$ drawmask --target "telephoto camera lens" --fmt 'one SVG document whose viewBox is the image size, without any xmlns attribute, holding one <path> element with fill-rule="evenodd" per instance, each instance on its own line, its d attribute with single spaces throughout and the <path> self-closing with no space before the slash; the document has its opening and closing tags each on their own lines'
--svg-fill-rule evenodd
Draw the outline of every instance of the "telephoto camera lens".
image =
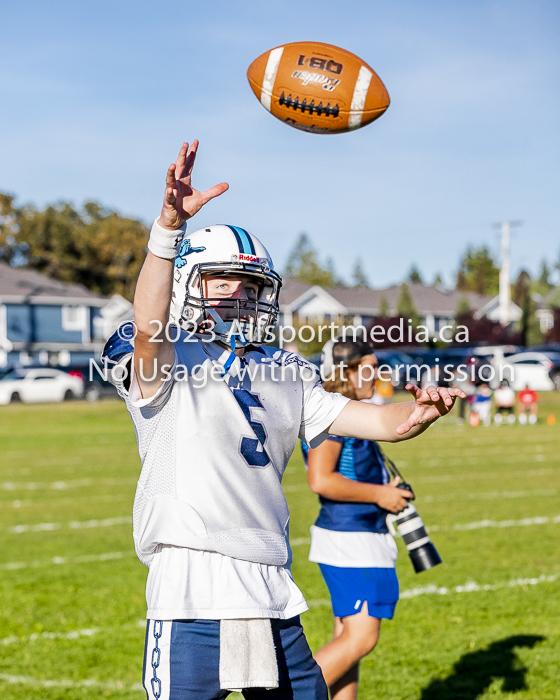
<svg viewBox="0 0 560 700">
<path fill-rule="evenodd" d="M 402 537 L 416 573 L 420 573 L 440 564 L 442 560 L 428 534 L 415 506 L 409 502 L 405 509 L 397 514 L 389 513 L 386 521 L 392 535 Z M 398 488 L 410 488 L 407 484 L 401 483 Z"/>
</svg>

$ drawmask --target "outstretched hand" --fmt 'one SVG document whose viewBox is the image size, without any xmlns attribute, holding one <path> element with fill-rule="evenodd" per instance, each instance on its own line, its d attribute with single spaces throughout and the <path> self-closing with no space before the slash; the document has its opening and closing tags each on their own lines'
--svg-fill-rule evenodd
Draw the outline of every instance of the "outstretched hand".
<svg viewBox="0 0 560 700">
<path fill-rule="evenodd" d="M 466 398 L 466 393 L 457 388 L 450 388 L 430 386 L 423 390 L 411 384 L 407 384 L 405 389 L 412 394 L 415 401 L 415 405 L 413 410 L 407 421 L 396 428 L 397 435 L 402 435 L 406 433 L 415 426 L 433 422 L 442 416 L 448 414 L 451 410 L 457 397 Z"/>
<path fill-rule="evenodd" d="M 209 200 L 222 194 L 228 189 L 229 185 L 224 182 L 220 183 L 205 191 L 198 191 L 191 186 L 191 176 L 199 143 L 196 139 L 189 148 L 189 143 L 184 143 L 174 164 L 171 164 L 167 172 L 165 196 L 159 223 L 162 227 L 172 230 L 179 228 L 187 220 L 196 214 Z"/>
</svg>

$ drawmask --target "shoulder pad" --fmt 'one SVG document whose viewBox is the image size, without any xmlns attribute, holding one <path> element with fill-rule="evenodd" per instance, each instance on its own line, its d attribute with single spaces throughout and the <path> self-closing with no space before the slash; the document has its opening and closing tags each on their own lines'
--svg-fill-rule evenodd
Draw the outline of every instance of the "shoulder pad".
<svg viewBox="0 0 560 700">
<path fill-rule="evenodd" d="M 119 326 L 119 327 L 107 341 L 104 348 L 101 356 L 103 360 L 108 360 L 114 363 L 118 362 L 124 357 L 134 351 L 134 338 L 135 332 L 134 325 L 131 321 L 127 321 Z"/>
</svg>

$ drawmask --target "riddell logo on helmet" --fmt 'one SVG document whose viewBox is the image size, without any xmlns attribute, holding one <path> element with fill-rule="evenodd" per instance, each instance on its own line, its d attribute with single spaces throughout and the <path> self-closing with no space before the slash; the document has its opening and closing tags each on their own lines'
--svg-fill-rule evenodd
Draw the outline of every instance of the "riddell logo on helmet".
<svg viewBox="0 0 560 700">
<path fill-rule="evenodd" d="M 239 254 L 239 260 L 245 262 L 249 262 L 258 263 L 260 262 L 260 258 L 253 255 L 245 254 Z"/>
</svg>

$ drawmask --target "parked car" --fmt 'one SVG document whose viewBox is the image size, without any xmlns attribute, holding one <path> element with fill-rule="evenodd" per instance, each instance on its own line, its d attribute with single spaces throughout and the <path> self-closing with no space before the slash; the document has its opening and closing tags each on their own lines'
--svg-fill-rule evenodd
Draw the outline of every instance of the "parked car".
<svg viewBox="0 0 560 700">
<path fill-rule="evenodd" d="M 528 385 L 530 389 L 537 391 L 548 391 L 556 389 L 560 390 L 560 362 L 555 363 L 552 359 L 543 353 L 531 352 L 525 352 L 507 357 L 501 364 L 504 377 L 515 391 L 519 391 Z"/>
<path fill-rule="evenodd" d="M 8 366 L 4 367 L 0 367 L 0 380 L 8 373 L 12 371 L 13 371 L 14 367 L 12 366 Z"/>
<path fill-rule="evenodd" d="M 95 368 L 90 369 L 90 364 L 80 364 L 67 366 L 63 368 L 70 376 L 77 377 L 83 382 L 84 388 L 84 398 L 90 402 L 94 402 L 103 398 L 118 398 L 118 393 L 114 385 L 104 379 Z M 100 362 L 97 363 L 101 366 Z"/>
<path fill-rule="evenodd" d="M 22 368 L 14 369 L 4 375 L 0 382 L 0 405 L 6 405 L 12 402 L 22 401 L 26 403 L 45 402 L 59 402 L 70 399 L 79 398 L 83 395 L 84 385 L 80 378 L 70 376 L 65 372 L 52 368 L 45 367 L 41 368 Z"/>
</svg>

